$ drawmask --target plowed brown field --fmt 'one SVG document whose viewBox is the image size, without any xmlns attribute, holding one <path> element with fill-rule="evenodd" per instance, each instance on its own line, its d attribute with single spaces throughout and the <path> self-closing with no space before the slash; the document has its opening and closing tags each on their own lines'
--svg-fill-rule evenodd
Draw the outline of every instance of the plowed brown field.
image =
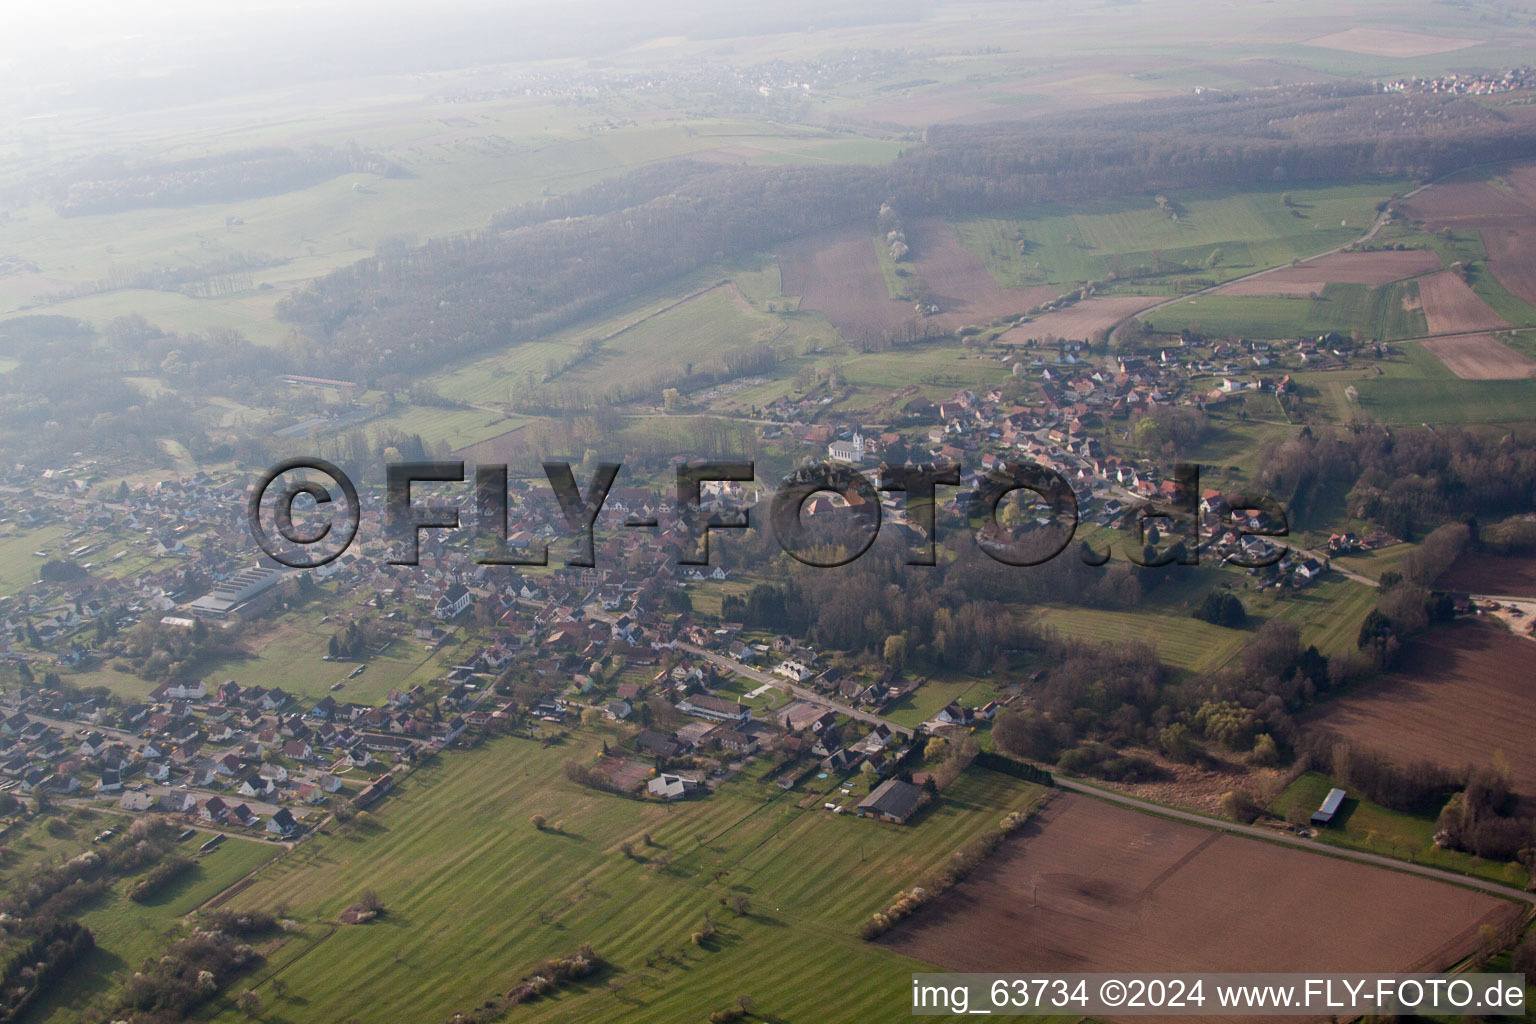
<svg viewBox="0 0 1536 1024">
<path fill-rule="evenodd" d="M 1502 751 L 1510 764 L 1515 791 L 1525 794 L 1536 792 L 1536 662 L 1536 642 L 1515 635 L 1501 626 L 1465 621 L 1433 630 L 1426 638 L 1413 641 L 1401 662 L 1405 667 L 1319 707 L 1304 724 L 1307 729 L 1327 731 L 1406 762 L 1427 759 L 1457 770 L 1469 765 L 1491 766 L 1496 751 Z"/>
<path fill-rule="evenodd" d="M 1463 180 L 1431 186 L 1405 204 L 1404 211 L 1409 217 L 1425 220 L 1431 229 L 1478 230 L 1487 254 L 1487 266 L 1505 288 L 1528 303 L 1536 305 L 1536 165 L 1525 164 L 1509 168 L 1499 174 L 1498 180 Z"/>
<path fill-rule="evenodd" d="M 1165 297 L 1123 296 L 1101 296 L 1082 300 L 1064 309 L 1036 316 L 1029 322 L 1011 330 L 1002 336 L 1001 343 L 1018 343 L 1027 339 L 1044 339 L 1047 335 L 1070 340 L 1088 340 L 1095 331 L 1108 330 L 1127 317 L 1161 301 Z"/>
<path fill-rule="evenodd" d="M 1520 909 L 1509 902 L 1439 882 L 1179 823 L 1074 794 L 1059 795 L 1017 836 L 959 885 L 878 940 L 889 948 L 951 970 L 971 972 L 1365 971 L 1439 970 L 1477 946 L 1479 925 L 1517 917 Z"/>
<path fill-rule="evenodd" d="M 1478 44 L 1478 40 L 1436 36 L 1397 30 L 1358 26 L 1347 30 L 1306 40 L 1306 44 L 1351 52 L 1397 58 L 1424 56 L 1467 48 Z"/>
<path fill-rule="evenodd" d="M 950 330 L 973 324 L 984 324 L 1001 317 L 1021 314 L 1033 307 L 1056 297 L 1056 290 L 1046 285 L 1023 289 L 1005 288 L 992 276 L 979 256 L 960 245 L 944 220 L 927 217 L 908 226 L 907 235 L 913 254 L 913 268 L 931 289 L 941 313 L 932 318 Z"/>
<path fill-rule="evenodd" d="M 1496 313 L 1454 271 L 1446 271 L 1419 279 L 1420 303 L 1425 316 L 1428 333 L 1435 334 L 1481 331 L 1508 327 L 1509 323 Z"/>
<path fill-rule="evenodd" d="M 1244 296 L 1307 296 L 1321 291 L 1327 283 L 1356 283 L 1378 286 L 1440 270 L 1443 265 L 1437 254 L 1430 249 L 1393 251 L 1337 253 L 1291 267 L 1285 267 L 1257 276 L 1234 282 L 1219 289 L 1217 294 Z"/>
<path fill-rule="evenodd" d="M 1536 598 L 1536 556 L 1499 556 L 1487 553 L 1470 551 L 1463 554 L 1435 583 L 1438 588 L 1476 594 Z"/>
<path fill-rule="evenodd" d="M 783 294 L 801 297 L 800 308 L 821 311 L 834 326 L 845 333 L 858 329 L 891 330 L 915 317 L 912 304 L 891 298 L 877 259 L 873 238 L 866 230 L 845 229 L 797 239 L 780 248 L 779 259 Z"/>
<path fill-rule="evenodd" d="M 1517 379 L 1536 376 L 1536 362 L 1488 335 L 1473 335 L 1458 337 L 1430 339 L 1422 342 L 1424 349 L 1432 353 L 1459 378 L 1478 380 Z"/>
</svg>

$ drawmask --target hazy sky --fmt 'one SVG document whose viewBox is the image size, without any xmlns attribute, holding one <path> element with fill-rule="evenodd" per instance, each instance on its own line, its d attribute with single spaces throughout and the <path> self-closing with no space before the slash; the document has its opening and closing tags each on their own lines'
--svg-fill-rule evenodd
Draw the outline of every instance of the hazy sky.
<svg viewBox="0 0 1536 1024">
<path fill-rule="evenodd" d="M 187 97 L 340 74 L 406 72 L 494 60 L 501 52 L 516 60 L 521 25 L 531 33 L 580 24 L 570 6 L 507 0 L 219 0 L 2 0 L 7 8 L 0 40 L 0 85 L 13 113 L 63 106 L 131 103 L 148 94 L 133 83 L 172 83 Z"/>
<path fill-rule="evenodd" d="M 605 57 L 655 37 L 676 35 L 707 39 L 850 24 L 865 25 L 920 16 L 937 0 L 675 0 L 359 0 L 0 0 L 6 8 L 0 40 L 0 121 L 68 110 L 120 111 L 179 105 L 213 97 L 332 78 L 402 74 L 553 58 Z"/>
</svg>

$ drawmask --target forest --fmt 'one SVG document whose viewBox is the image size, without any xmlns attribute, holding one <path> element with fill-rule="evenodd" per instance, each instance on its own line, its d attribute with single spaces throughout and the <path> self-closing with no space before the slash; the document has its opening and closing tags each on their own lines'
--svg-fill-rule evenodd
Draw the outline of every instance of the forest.
<svg viewBox="0 0 1536 1024">
<path fill-rule="evenodd" d="M 1310 87 L 1154 102 L 1020 125 L 934 128 L 889 166 L 723 167 L 684 160 L 646 166 L 568 197 L 557 197 L 496 214 L 485 231 L 411 246 L 391 245 L 374 256 L 321 278 L 281 303 L 277 312 L 317 342 L 311 369 L 316 374 L 369 381 L 536 338 L 716 261 L 770 248 L 811 231 L 874 220 L 887 201 L 912 216 L 996 213 L 1027 204 L 1196 187 L 1346 180 L 1392 175 L 1430 179 L 1459 167 L 1536 154 L 1536 126 L 1460 98 L 1378 94 L 1356 86 Z"/>
<path fill-rule="evenodd" d="M 59 214 L 67 217 L 116 212 L 152 207 L 172 207 L 250 199 L 306 188 L 346 172 L 367 173 L 388 177 L 402 177 L 407 173 L 399 165 L 353 144 L 343 148 L 314 146 L 301 150 L 277 147 L 239 151 L 183 161 L 138 163 L 112 156 L 94 157 L 72 172 L 52 179 L 46 187 Z"/>
</svg>

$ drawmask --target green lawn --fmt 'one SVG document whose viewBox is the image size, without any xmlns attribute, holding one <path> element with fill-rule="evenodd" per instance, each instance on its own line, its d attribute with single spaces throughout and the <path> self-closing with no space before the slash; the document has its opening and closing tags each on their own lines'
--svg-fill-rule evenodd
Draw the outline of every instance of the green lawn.
<svg viewBox="0 0 1536 1024">
<path fill-rule="evenodd" d="M 323 1020 L 393 1021 L 442 1019 L 508 987 L 541 959 L 589 942 L 613 965 L 606 978 L 517 1011 L 518 1018 L 569 1021 L 670 1021 L 700 1019 L 746 992 L 763 1020 L 886 1020 L 905 1014 L 908 976 L 917 964 L 855 938 L 858 923 L 981 829 L 994 827 L 1003 813 L 1036 801 L 1041 791 L 1001 775 L 975 770 L 916 825 L 888 826 L 796 807 L 803 795 L 742 779 L 708 799 L 663 806 L 582 790 L 562 778 L 563 759 L 592 757 L 595 738 L 583 737 L 563 750 L 507 739 L 435 763 L 408 776 L 401 793 L 363 823 L 305 845 L 267 870 L 232 903 L 240 907 L 288 903 L 305 924 L 250 981 L 263 997 L 269 1023 Z M 381 920 L 360 928 L 333 926 L 337 914 L 371 887 L 388 908 Z M 701 948 L 688 941 L 708 912 L 721 925 L 718 937 Z M 735 891 L 750 896 L 751 914 L 740 918 L 719 903 Z M 563 829 L 537 832 L 527 820 L 536 811 Z M 288 993 L 278 998 L 268 979 L 282 976 Z M 625 841 L 635 843 L 635 860 L 618 849 Z M 243 1020 L 231 1007 L 219 1020 Z"/>
<path fill-rule="evenodd" d="M 444 674 L 456 663 L 457 648 L 454 644 L 432 653 L 410 635 L 393 640 L 382 655 L 369 657 L 365 662 L 323 662 L 330 637 L 341 628 L 306 616 L 295 621 L 289 616 L 273 633 L 252 641 L 255 657 L 212 661 L 200 667 L 202 675 L 221 681 L 232 678 L 243 686 L 279 687 L 312 701 L 332 694 L 339 700 L 381 704 L 390 690 L 428 682 Z M 365 670 L 353 679 L 346 678 L 360 664 L 367 664 Z M 333 693 L 330 688 L 339 681 L 344 685 Z"/>
<path fill-rule="evenodd" d="M 1332 826 L 1318 830 L 1318 838 L 1325 843 L 1381 854 L 1522 887 L 1526 884 L 1529 875 L 1517 864 L 1488 861 L 1459 851 L 1437 849 L 1434 845 L 1435 815 L 1413 815 L 1387 809 L 1351 793 L 1346 799 Z M 1276 800 L 1270 811 L 1280 817 L 1316 809 L 1336 783 L 1321 773 L 1309 772 L 1298 777 Z"/>
<path fill-rule="evenodd" d="M 331 637 L 346 627 L 341 617 L 321 622 L 327 612 L 338 612 L 329 588 L 323 588 L 311 601 L 290 611 L 265 616 L 240 642 L 246 654 L 204 656 L 195 667 L 194 673 L 217 683 L 231 678 L 243 686 L 278 687 L 312 702 L 328 695 L 365 704 L 381 704 L 390 690 L 428 683 L 448 672 L 460 659 L 461 651 L 455 641 L 434 653 L 408 633 L 391 641 L 382 654 L 369 656 L 364 662 L 323 660 Z M 159 683 L 116 668 L 122 662 L 114 660 L 87 670 L 67 673 L 70 683 L 80 687 L 104 686 L 124 699 L 142 699 Z M 347 678 L 360 663 L 367 666 L 357 677 Z"/>
<path fill-rule="evenodd" d="M 1332 560 L 1334 565 L 1373 579 L 1379 579 L 1386 571 L 1397 571 L 1399 563 L 1406 554 L 1415 549 L 1417 545 L 1401 543 L 1384 548 L 1352 555 L 1337 557 Z"/>
<path fill-rule="evenodd" d="M 928 679 L 916 690 L 888 706 L 881 714 L 892 721 L 914 728 L 921 723 L 930 719 L 948 704 L 954 702 L 973 707 L 982 706 L 996 696 L 995 690 L 978 680 L 963 677 L 952 679 Z"/>
</svg>

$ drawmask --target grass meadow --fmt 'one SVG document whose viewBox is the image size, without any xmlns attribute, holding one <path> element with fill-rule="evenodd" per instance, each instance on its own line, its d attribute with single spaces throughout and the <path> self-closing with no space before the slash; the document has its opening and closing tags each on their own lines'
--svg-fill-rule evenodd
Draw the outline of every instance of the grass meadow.
<svg viewBox="0 0 1536 1024">
<path fill-rule="evenodd" d="M 1196 276 L 1224 280 L 1334 248 L 1355 239 L 1375 218 L 1375 205 L 1397 191 L 1401 182 L 1385 181 L 1361 184 L 1288 190 L 1238 191 L 1227 188 L 1170 193 L 1167 213 L 1150 196 L 1140 195 L 1064 207 L 1044 206 L 1021 210 L 1013 217 L 969 220 L 953 225 L 958 240 L 981 256 L 1000 283 L 1017 288 L 1046 283 L 1065 288 L 1087 280 L 1104 280 L 1112 273 L 1123 279 L 1159 259 L 1202 268 Z M 1176 284 L 1162 277 L 1150 286 L 1165 292 Z"/>
<path fill-rule="evenodd" d="M 186 916 L 229 886 L 282 853 L 280 845 L 232 838 L 207 853 L 195 852 L 208 835 L 203 833 L 180 844 L 174 853 L 194 859 L 193 869 L 145 902 L 132 902 L 126 893 L 143 873 L 118 880 L 104 895 L 86 904 L 77 917 L 95 933 L 96 949 L 70 971 L 68 983 L 56 986 L 20 1020 L 33 1023 L 45 1021 L 92 1021 L 105 1019 L 102 1003 L 144 959 L 159 954 L 185 924 Z M 6 844 L 13 852 L 0 875 L 9 882 L 23 868 L 40 860 L 73 855 L 91 846 L 91 837 L 103 828 L 127 826 L 127 817 L 118 813 L 75 810 L 67 819 L 67 835 L 50 836 L 33 822 L 18 836 L 6 835 Z"/>
<path fill-rule="evenodd" d="M 553 749 L 509 738 L 429 764 L 408 776 L 399 795 L 349 828 L 306 844 L 267 869 L 230 905 L 271 907 L 284 902 L 305 929 L 271 952 L 261 970 L 233 988 L 255 987 L 269 1024 L 318 1020 L 392 1021 L 441 1019 L 508 988 L 541 961 L 589 941 L 610 965 L 603 976 L 516 1011 L 521 1020 L 645 1022 L 700 1019 L 748 994 L 763 1019 L 888 1019 L 906 1013 L 911 961 L 864 943 L 854 935 L 859 922 L 1008 811 L 1034 804 L 1041 790 L 993 772 L 971 771 L 914 826 L 883 825 L 800 806 L 802 794 L 759 783 L 760 765 L 710 798 L 663 806 L 578 788 L 563 777 L 561 762 L 593 758 L 597 739 L 585 736 Z M 367 926 L 337 926 L 337 914 L 369 888 L 378 891 L 387 913 Z M 716 936 L 698 946 L 689 940 L 709 915 L 719 924 Z M 750 913 L 741 917 L 720 903 L 737 892 L 750 898 Z M 528 822 L 533 813 L 545 814 L 552 826 L 541 832 Z M 216 1020 L 243 1020 L 230 1004 Z M 273 978 L 283 978 L 285 995 L 275 995 Z"/>
<path fill-rule="evenodd" d="M 1175 332 L 1186 327 L 1214 336 L 1238 336 L 1265 339 L 1285 339 L 1334 331 L 1345 334 L 1358 330 L 1364 338 L 1391 340 L 1422 336 L 1427 332 L 1422 310 L 1407 307 L 1417 304 L 1417 283 L 1410 281 L 1381 286 L 1329 283 L 1316 297 L 1206 295 L 1145 314 L 1144 319 L 1160 332 Z"/>
<path fill-rule="evenodd" d="M 1485 878 L 1519 887 L 1525 884 L 1529 876 L 1518 864 L 1489 861 L 1460 851 L 1438 849 L 1433 842 L 1436 826 L 1436 814 L 1418 815 L 1390 810 L 1352 793 L 1345 801 L 1332 826 L 1318 830 L 1318 838 L 1325 843 L 1409 860 L 1413 862 Z M 1318 772 L 1308 772 L 1300 776 L 1281 793 L 1270 811 L 1280 817 L 1314 811 L 1337 782 Z"/>
</svg>

